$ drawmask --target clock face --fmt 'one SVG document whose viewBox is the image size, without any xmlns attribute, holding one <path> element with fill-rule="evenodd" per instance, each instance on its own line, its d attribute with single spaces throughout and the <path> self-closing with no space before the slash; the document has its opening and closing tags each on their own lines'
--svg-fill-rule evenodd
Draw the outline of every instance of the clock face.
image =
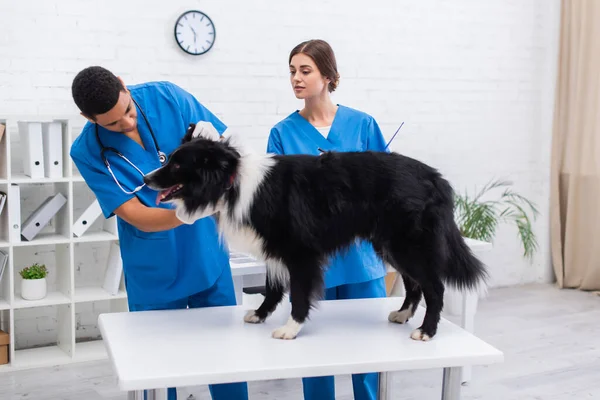
<svg viewBox="0 0 600 400">
<path fill-rule="evenodd" d="M 192 10 L 184 13 L 177 19 L 174 30 L 175 38 L 180 48 L 187 53 L 193 55 L 200 55 L 209 51 L 212 47 L 215 41 L 216 34 L 215 27 L 211 19 L 205 14 L 199 11 Z"/>
</svg>

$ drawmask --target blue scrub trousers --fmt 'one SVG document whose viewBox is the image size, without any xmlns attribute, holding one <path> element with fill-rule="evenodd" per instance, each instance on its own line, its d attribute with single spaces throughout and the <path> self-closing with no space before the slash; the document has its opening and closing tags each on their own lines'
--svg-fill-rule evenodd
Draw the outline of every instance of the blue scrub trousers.
<svg viewBox="0 0 600 400">
<path fill-rule="evenodd" d="M 386 297 L 386 291 L 385 280 L 384 277 L 362 283 L 342 285 L 330 288 L 325 290 L 325 300 L 351 299 L 366 298 L 377 298 Z M 304 395 L 304 400 L 335 400 L 335 388 L 333 376 L 302 378 Z M 368 373 L 366 374 L 353 374 L 352 378 L 354 397 L 357 400 L 377 400 L 379 373 Z"/>
<path fill-rule="evenodd" d="M 161 310 L 172 309 L 198 308 L 218 306 L 223 306 L 236 305 L 236 301 L 231 272 L 230 268 L 226 267 L 220 276 L 212 287 L 206 290 L 184 298 L 172 302 L 159 304 L 129 304 L 129 311 Z M 246 381 L 237 383 L 208 385 L 213 400 L 248 400 L 248 390 Z M 168 400 L 177 400 L 176 388 L 168 388 Z M 144 392 L 144 399 L 146 399 L 146 392 Z"/>
</svg>

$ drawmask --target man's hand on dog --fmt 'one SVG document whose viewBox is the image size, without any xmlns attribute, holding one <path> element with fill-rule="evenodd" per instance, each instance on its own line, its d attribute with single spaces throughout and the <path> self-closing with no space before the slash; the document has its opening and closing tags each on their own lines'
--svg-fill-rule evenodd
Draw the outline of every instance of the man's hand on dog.
<svg viewBox="0 0 600 400">
<path fill-rule="evenodd" d="M 192 133 L 192 138 L 196 138 L 201 137 L 212 140 L 217 141 L 221 139 L 221 136 L 211 122 L 205 121 L 200 121 L 195 124 L 194 129 Z"/>
</svg>

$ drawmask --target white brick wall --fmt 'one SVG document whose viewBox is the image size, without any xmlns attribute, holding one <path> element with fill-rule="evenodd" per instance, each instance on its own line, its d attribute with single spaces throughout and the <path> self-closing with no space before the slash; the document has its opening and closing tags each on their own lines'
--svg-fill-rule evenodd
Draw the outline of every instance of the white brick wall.
<svg viewBox="0 0 600 400">
<path fill-rule="evenodd" d="M 2 27 L 0 31 L 0 117 L 66 116 L 79 118 L 70 96 L 70 82 L 79 69 L 99 63 L 123 77 L 126 83 L 168 79 L 191 91 L 232 129 L 243 134 L 256 149 L 263 152 L 270 127 L 302 104 L 295 99 L 288 83 L 287 58 L 292 46 L 308 38 L 326 38 L 335 49 L 342 81 L 333 101 L 366 111 L 376 117 L 388 140 L 402 120 L 405 124 L 391 148 L 439 167 L 458 190 L 474 191 L 495 176 L 514 180 L 516 190 L 537 202 L 543 214 L 535 225 L 541 248 L 532 265 L 522 259 L 514 227 L 500 227 L 490 265 L 495 286 L 553 279 L 549 263 L 548 228 L 549 164 L 560 7 L 558 0 L 502 0 L 412 1 L 388 0 L 364 2 L 354 1 L 308 0 L 301 3 L 282 0 L 197 2 L 134 1 L 32 0 L 25 2 L 0 0 Z M 179 51 L 173 37 L 173 21 L 183 11 L 194 8 L 205 11 L 217 25 L 216 44 L 212 51 L 201 57 L 190 57 Z M 90 250 L 80 263 L 81 279 L 94 271 L 88 265 L 105 256 Z M 20 168 L 20 159 L 13 154 L 13 168 Z"/>
</svg>

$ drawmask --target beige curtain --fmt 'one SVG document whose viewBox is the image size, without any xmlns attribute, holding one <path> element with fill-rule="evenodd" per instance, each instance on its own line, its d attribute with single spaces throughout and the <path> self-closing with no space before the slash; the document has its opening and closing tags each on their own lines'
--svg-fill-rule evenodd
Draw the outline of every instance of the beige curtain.
<svg viewBox="0 0 600 400">
<path fill-rule="evenodd" d="M 551 175 L 551 247 L 553 267 L 559 287 L 586 290 L 600 290 L 600 165 L 599 158 L 600 111 L 600 0 L 562 0 L 562 6 L 559 66 L 553 132 Z"/>
</svg>

